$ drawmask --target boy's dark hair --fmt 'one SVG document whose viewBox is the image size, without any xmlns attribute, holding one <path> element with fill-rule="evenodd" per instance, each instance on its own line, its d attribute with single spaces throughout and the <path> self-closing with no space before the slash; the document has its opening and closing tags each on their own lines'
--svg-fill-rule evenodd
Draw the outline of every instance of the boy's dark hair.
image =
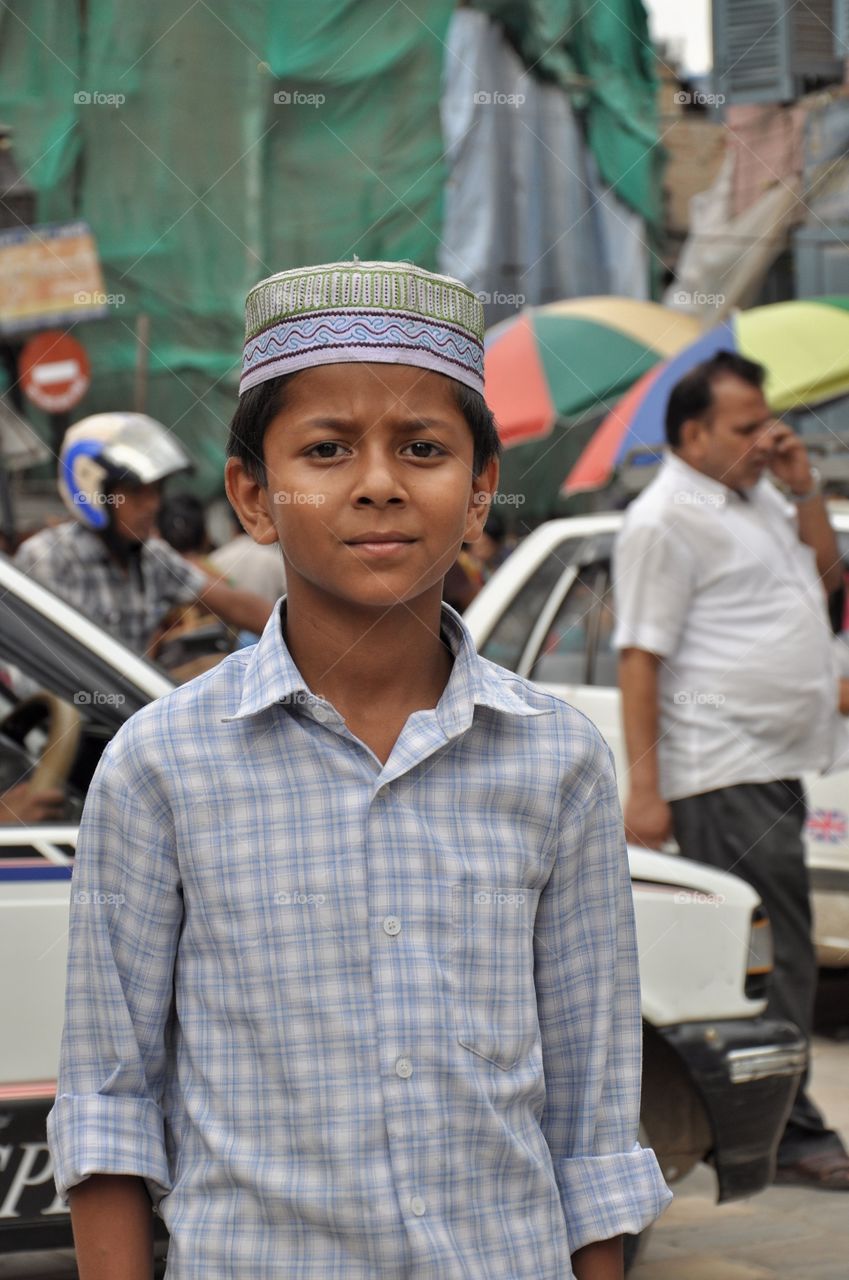
<svg viewBox="0 0 849 1280">
<path fill-rule="evenodd" d="M 713 407 L 713 383 L 721 377 L 733 375 L 761 391 L 767 371 L 763 366 L 729 350 L 721 350 L 711 358 L 694 367 L 672 388 L 667 406 L 665 423 L 667 443 L 674 448 L 680 447 L 682 425 L 688 420 L 705 417 Z"/>
<path fill-rule="evenodd" d="M 251 478 L 264 487 L 267 483 L 263 452 L 264 435 L 270 422 L 285 406 L 288 387 L 301 370 L 260 383 L 241 395 L 230 425 L 226 453 L 240 461 Z M 480 394 L 459 381 L 451 379 L 456 403 L 471 431 L 474 445 L 473 474 L 478 476 L 490 460 L 500 456 L 501 446 L 493 414 Z"/>
</svg>

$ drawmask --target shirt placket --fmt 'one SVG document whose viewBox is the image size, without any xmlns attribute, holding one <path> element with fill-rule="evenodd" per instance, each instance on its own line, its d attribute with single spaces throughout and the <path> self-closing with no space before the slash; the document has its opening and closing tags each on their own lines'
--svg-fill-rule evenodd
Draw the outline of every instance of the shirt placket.
<svg viewBox="0 0 849 1280">
<path fill-rule="evenodd" d="M 438 852 L 431 847 L 426 820 L 422 821 L 421 794 L 417 776 L 431 755 L 447 742 L 435 712 L 418 712 L 409 721 L 375 784 L 368 810 L 365 847 L 369 896 L 370 953 L 375 1016 L 379 1031 L 379 1056 L 387 1135 L 394 1186 L 413 1257 L 424 1261 L 431 1250 L 436 1216 L 442 1213 L 439 1188 L 445 1136 L 439 1103 L 438 1070 L 443 1017 L 438 965 L 435 958 L 447 913 L 446 892 L 433 868 Z M 405 798 L 412 788 L 418 797 L 415 805 Z"/>
</svg>

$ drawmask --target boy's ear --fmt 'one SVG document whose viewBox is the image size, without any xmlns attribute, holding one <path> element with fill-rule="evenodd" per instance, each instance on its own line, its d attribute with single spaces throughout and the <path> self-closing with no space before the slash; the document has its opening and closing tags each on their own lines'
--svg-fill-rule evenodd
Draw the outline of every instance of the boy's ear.
<svg viewBox="0 0 849 1280">
<path fill-rule="evenodd" d="M 479 475 L 472 477 L 472 487 L 467 514 L 467 522 L 463 542 L 473 542 L 479 538 L 490 512 L 492 499 L 497 488 L 500 466 L 498 458 L 492 458 Z"/>
<path fill-rule="evenodd" d="M 259 544 L 270 545 L 279 541 L 270 506 L 272 498 L 267 489 L 259 484 L 248 472 L 239 458 L 228 458 L 225 467 L 225 491 L 244 529 Z"/>
</svg>

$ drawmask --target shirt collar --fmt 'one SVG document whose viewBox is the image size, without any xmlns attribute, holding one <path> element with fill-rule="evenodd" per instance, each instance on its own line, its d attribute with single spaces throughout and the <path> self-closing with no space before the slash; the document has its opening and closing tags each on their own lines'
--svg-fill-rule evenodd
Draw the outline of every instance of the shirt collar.
<svg viewBox="0 0 849 1280">
<path fill-rule="evenodd" d="M 751 492 L 743 493 L 701 472 L 687 463 L 670 449 L 666 449 L 664 456 L 664 466 L 682 483 L 687 485 L 690 490 L 720 496 L 723 500 L 722 506 L 724 501 L 749 502 L 752 496 Z"/>
<path fill-rule="evenodd" d="M 442 632 L 454 655 L 454 662 L 450 676 L 436 709 L 436 716 L 447 738 L 455 735 L 471 725 L 475 705 L 481 705 L 508 714 L 523 716 L 545 714 L 545 710 L 532 705 L 510 681 L 510 674 L 479 657 L 470 633 L 457 612 L 443 602 L 441 617 Z M 291 655 L 283 637 L 282 618 L 286 603 L 285 595 L 272 613 L 257 644 L 250 650 L 244 670 L 240 700 L 235 713 L 222 717 L 225 722 L 242 719 L 259 713 L 272 705 L 300 699 L 306 704 L 322 702 L 308 688 Z"/>
</svg>

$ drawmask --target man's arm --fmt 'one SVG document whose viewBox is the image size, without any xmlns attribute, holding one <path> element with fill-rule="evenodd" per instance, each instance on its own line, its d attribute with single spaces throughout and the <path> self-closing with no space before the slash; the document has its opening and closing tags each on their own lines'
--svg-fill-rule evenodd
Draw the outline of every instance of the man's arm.
<svg viewBox="0 0 849 1280">
<path fill-rule="evenodd" d="M 619 669 L 624 736 L 629 768 L 629 789 L 624 811 L 626 836 L 633 843 L 651 848 L 660 848 L 671 835 L 671 816 L 669 806 L 660 796 L 657 749 L 658 731 L 658 676 L 659 656 L 637 648 L 625 648 L 620 652 Z"/>
<path fill-rule="evenodd" d="M 839 709 L 841 715 L 849 716 L 849 678 L 841 678 L 838 683 Z"/>
<path fill-rule="evenodd" d="M 153 1280 L 153 1218 L 151 1202 L 143 1179 L 133 1176 L 95 1174 L 70 1189 L 68 1197 L 80 1280 Z"/>
<path fill-rule="evenodd" d="M 623 1245 L 622 1236 L 587 1245 L 573 1254 L 571 1259 L 575 1280 L 623 1280 L 624 1274 Z M 81 1276 L 81 1280 L 88 1278 Z"/>
<path fill-rule="evenodd" d="M 817 569 L 827 593 L 835 592 L 842 584 L 842 562 L 834 531 L 830 523 L 826 502 L 820 494 L 797 505 L 799 539 L 815 551 Z M 813 485 L 812 477 L 807 490 L 799 489 L 801 493 L 807 492 Z"/>
<path fill-rule="evenodd" d="M 274 607 L 272 603 L 265 598 L 251 592 L 232 588 L 223 581 L 207 577 L 205 586 L 198 595 L 199 602 L 230 625 L 247 630 L 258 635 L 262 633 Z"/>
</svg>

